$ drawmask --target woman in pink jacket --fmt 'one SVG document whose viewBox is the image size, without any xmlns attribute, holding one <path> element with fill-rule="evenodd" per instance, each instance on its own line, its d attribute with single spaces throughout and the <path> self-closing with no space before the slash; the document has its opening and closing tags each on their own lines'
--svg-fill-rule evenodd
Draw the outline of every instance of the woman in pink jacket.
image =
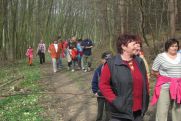
<svg viewBox="0 0 181 121">
<path fill-rule="evenodd" d="M 165 44 L 165 52 L 158 54 L 156 58 L 153 63 L 152 70 L 152 75 L 153 73 L 156 77 L 157 75 L 157 79 L 154 91 L 153 96 L 151 103 L 153 105 L 157 103 L 156 114 L 156 121 L 167 121 L 168 114 L 169 108 L 171 105 L 172 115 L 172 121 L 181 121 L 181 105 L 180 107 L 181 101 L 181 54 L 177 52 L 179 48 L 179 41 L 173 38 L 168 40 L 167 40 Z"/>
<path fill-rule="evenodd" d="M 26 52 L 26 56 L 28 57 L 28 63 L 31 67 L 32 66 L 33 58 L 33 49 L 30 45 Z"/>
</svg>

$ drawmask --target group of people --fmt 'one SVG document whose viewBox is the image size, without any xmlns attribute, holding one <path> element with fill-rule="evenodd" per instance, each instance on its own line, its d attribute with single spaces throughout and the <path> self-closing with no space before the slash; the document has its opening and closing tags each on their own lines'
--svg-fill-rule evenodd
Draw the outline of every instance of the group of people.
<svg viewBox="0 0 181 121">
<path fill-rule="evenodd" d="M 57 72 L 58 68 L 62 66 L 62 58 L 66 57 L 67 60 L 68 70 L 71 70 L 73 73 L 75 70 L 77 65 L 77 69 L 81 69 L 86 72 L 89 71 L 90 71 L 91 66 L 92 52 L 93 42 L 89 39 L 88 38 L 83 40 L 82 39 L 78 39 L 78 41 L 76 37 L 70 37 L 72 38 L 68 40 L 64 40 L 58 41 L 58 38 L 56 38 L 54 39 L 52 45 L 51 43 L 48 49 L 49 54 L 50 53 L 52 59 L 53 67 L 53 71 L 56 72 Z"/>
<path fill-rule="evenodd" d="M 113 54 L 109 51 L 105 51 L 101 56 L 101 63 L 95 71 L 93 76 L 92 83 L 92 90 L 97 98 L 98 106 L 98 110 L 97 117 L 96 121 L 143 121 L 143 118 L 148 108 L 150 102 L 152 106 L 156 104 L 156 114 L 155 121 L 167 121 L 169 109 L 171 109 L 172 117 L 172 121 L 181 121 L 181 54 L 179 50 L 179 41 L 174 38 L 168 39 L 165 43 L 165 51 L 157 55 L 153 62 L 152 68 L 150 70 L 144 56 L 142 49 L 142 42 L 140 37 L 136 35 L 124 34 L 119 36 L 116 42 L 117 54 L 113 56 Z M 51 55 L 53 67 L 53 72 L 57 72 L 58 68 L 62 65 L 62 58 L 66 57 L 67 61 L 68 70 L 75 71 L 75 66 L 77 65 L 79 69 L 85 70 L 85 72 L 90 70 L 92 58 L 91 56 L 92 54 L 91 50 L 93 46 L 92 40 L 88 39 L 76 39 L 76 37 L 73 37 L 68 40 L 61 40 L 59 36 L 53 40 L 53 42 L 48 46 L 48 51 Z M 38 46 L 37 50 L 37 54 L 40 58 L 40 64 L 45 63 L 45 56 L 46 48 L 45 43 L 41 40 Z M 150 73 L 156 77 L 156 81 L 151 101 L 151 103 L 149 99 L 150 95 L 149 88 Z M 31 45 L 27 50 L 26 55 L 28 58 L 28 63 L 31 67 L 32 64 L 33 52 Z"/>
<path fill-rule="evenodd" d="M 52 43 L 49 45 L 48 50 L 49 53 L 51 57 L 53 68 L 53 72 L 57 72 L 59 68 L 60 68 L 63 66 L 62 62 L 62 58 L 66 58 L 67 62 L 68 70 L 71 70 L 73 73 L 75 70 L 77 65 L 77 69 L 81 69 L 85 72 L 90 71 L 92 63 L 92 50 L 93 44 L 92 40 L 87 38 L 88 39 L 81 40 L 83 39 L 78 39 L 75 37 L 71 37 L 71 38 L 66 40 L 62 40 L 60 34 L 59 36 L 54 38 Z M 40 60 L 40 64 L 46 63 L 45 62 L 45 60 L 46 46 L 42 39 L 38 45 L 36 54 L 39 56 Z M 33 57 L 33 48 L 30 46 L 27 50 L 26 55 L 28 58 L 28 63 L 31 67 L 32 63 Z"/>
<path fill-rule="evenodd" d="M 119 36 L 116 44 L 117 50 L 117 54 L 112 57 L 112 53 L 107 51 L 102 54 L 101 58 L 102 62 L 95 71 L 93 76 L 92 83 L 92 90 L 96 97 L 97 97 L 98 107 L 97 117 L 96 121 L 143 121 L 143 117 L 148 109 L 149 103 L 149 88 L 150 70 L 151 70 L 151 74 L 156 76 L 157 78 L 151 102 L 150 101 L 151 105 L 157 104 L 155 121 L 167 121 L 168 113 L 171 105 L 172 115 L 172 121 L 181 121 L 181 64 L 181 53 L 179 53 L 179 41 L 173 38 L 169 39 L 165 42 L 165 51 L 157 56 L 154 61 L 151 69 L 149 68 L 147 63 L 144 57 L 144 53 L 142 51 L 142 45 L 141 38 L 135 35 L 124 34 Z"/>
</svg>

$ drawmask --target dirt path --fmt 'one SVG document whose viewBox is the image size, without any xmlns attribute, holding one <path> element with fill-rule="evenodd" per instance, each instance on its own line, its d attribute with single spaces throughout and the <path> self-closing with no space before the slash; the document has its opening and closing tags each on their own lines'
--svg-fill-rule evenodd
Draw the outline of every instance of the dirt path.
<svg viewBox="0 0 181 121">
<path fill-rule="evenodd" d="M 48 110 L 42 115 L 44 115 L 51 119 L 51 121 L 95 121 L 97 107 L 96 109 L 96 99 L 93 95 L 90 88 L 92 72 L 85 73 L 81 71 L 77 71 L 73 72 L 69 71 L 66 71 L 66 69 L 61 70 L 55 74 L 51 72 L 50 72 L 52 68 L 50 64 L 46 64 L 41 66 L 42 73 L 41 82 L 42 83 L 44 87 L 44 91 L 46 91 L 49 93 L 57 93 L 55 94 L 47 94 L 44 101 L 42 101 L 43 106 Z"/>
<path fill-rule="evenodd" d="M 57 74 L 52 73 L 52 69 L 51 64 L 46 64 L 41 66 L 41 83 L 43 87 L 43 91 L 47 92 L 47 93 L 41 102 L 43 106 L 46 110 L 43 115 L 52 121 L 95 121 L 97 108 L 97 104 L 96 99 L 93 95 L 91 91 L 91 80 L 93 72 L 87 72 L 85 73 L 79 70 L 74 72 L 68 71 L 65 68 L 56 73 Z M 154 121 L 155 117 L 155 107 L 149 107 L 149 108 L 144 118 L 144 121 Z M 169 120 L 167 121 L 171 121 L 169 115 Z"/>
</svg>

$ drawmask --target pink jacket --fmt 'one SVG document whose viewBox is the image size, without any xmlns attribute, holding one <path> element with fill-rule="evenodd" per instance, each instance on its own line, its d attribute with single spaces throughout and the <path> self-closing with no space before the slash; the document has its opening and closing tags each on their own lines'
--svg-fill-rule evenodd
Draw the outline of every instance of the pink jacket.
<svg viewBox="0 0 181 121">
<path fill-rule="evenodd" d="M 160 93 L 160 91 L 162 84 L 169 82 L 170 82 L 170 93 L 171 99 L 176 100 L 179 105 L 181 102 L 181 78 L 172 78 L 164 76 L 159 75 L 157 78 L 157 80 L 154 91 L 151 103 L 151 105 L 154 105 L 157 101 L 159 97 Z"/>
<path fill-rule="evenodd" d="M 27 48 L 26 56 L 30 58 L 33 58 L 33 50 L 34 49 L 30 48 L 28 50 Z"/>
</svg>

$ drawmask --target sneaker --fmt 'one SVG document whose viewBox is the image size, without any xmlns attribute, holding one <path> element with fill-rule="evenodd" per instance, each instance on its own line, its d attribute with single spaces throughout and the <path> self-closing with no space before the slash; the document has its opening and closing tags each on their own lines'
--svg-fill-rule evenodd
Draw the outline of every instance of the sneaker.
<svg viewBox="0 0 181 121">
<path fill-rule="evenodd" d="M 86 68 L 84 71 L 85 72 L 87 72 Z"/>
<path fill-rule="evenodd" d="M 74 72 L 76 70 L 72 69 L 71 71 Z"/>
</svg>

